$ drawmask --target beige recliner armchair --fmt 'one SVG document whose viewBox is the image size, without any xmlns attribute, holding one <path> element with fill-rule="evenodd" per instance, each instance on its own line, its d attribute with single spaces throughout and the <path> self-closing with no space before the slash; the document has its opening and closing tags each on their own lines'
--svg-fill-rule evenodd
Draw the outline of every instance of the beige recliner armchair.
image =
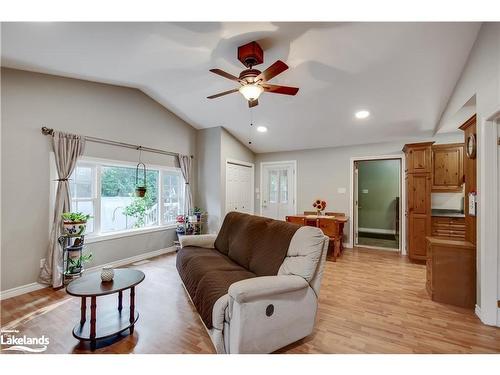
<svg viewBox="0 0 500 375">
<path fill-rule="evenodd" d="M 321 281 L 329 240 L 318 228 L 297 225 L 256 216 L 233 212 L 228 214 L 218 235 L 184 236 L 180 238 L 181 248 L 177 256 L 177 268 L 184 285 L 206 328 L 218 353 L 270 353 L 311 334 L 314 326 Z"/>
</svg>

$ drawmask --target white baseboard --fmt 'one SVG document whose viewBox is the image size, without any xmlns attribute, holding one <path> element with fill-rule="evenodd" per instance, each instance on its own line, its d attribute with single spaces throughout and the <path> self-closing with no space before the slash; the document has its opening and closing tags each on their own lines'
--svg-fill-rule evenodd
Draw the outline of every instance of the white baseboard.
<svg viewBox="0 0 500 375">
<path fill-rule="evenodd" d="M 37 282 L 33 282 L 35 283 L 32 283 L 13 288 L 5 290 L 0 292 L 0 300 L 2 300 L 10 298 L 27 293 L 28 293 L 45 288 L 48 288 L 49 286 L 45 284 L 41 284 Z"/>
<path fill-rule="evenodd" d="M 115 267 L 119 267 L 133 263 L 143 260 L 151 258 L 164 254 L 176 251 L 176 246 L 172 246 L 167 248 L 157 250 L 141 254 L 131 257 L 104 264 L 99 265 L 88 268 L 85 272 L 94 272 L 99 270 L 105 266 Z M 32 283 L 9 289 L 0 292 L 0 300 L 2 300 L 10 298 L 41 289 L 51 287 L 47 285 L 35 282 Z"/>
<path fill-rule="evenodd" d="M 475 308 L 475 313 L 477 317 L 478 315 L 478 317 L 482 322 L 481 315 L 481 310 L 480 305 L 479 307 L 476 303 Z"/>
<path fill-rule="evenodd" d="M 367 228 L 363 228 L 359 227 L 358 230 L 358 232 L 374 233 L 383 234 L 396 234 L 396 232 L 395 230 L 387 229 Z"/>
</svg>

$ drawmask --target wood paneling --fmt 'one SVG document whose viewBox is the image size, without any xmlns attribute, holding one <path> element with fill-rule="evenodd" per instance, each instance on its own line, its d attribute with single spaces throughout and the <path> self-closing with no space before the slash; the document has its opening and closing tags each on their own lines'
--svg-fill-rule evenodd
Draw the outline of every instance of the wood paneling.
<svg viewBox="0 0 500 375">
<path fill-rule="evenodd" d="M 311 335 L 280 350 L 279 353 L 500 353 L 500 329 L 483 325 L 471 310 L 435 302 L 431 300 L 425 290 L 425 266 L 413 263 L 393 252 L 359 248 L 347 251 L 337 262 L 327 262 L 324 273 L 315 328 Z M 184 291 L 175 268 L 175 254 L 166 254 L 134 267 L 146 273 L 146 280 L 136 288 L 136 306 L 141 314 L 133 335 L 123 337 L 108 346 L 98 346 L 95 353 L 214 353 L 209 337 Z M 62 290 L 44 289 L 0 302 L 2 328 L 18 328 L 21 334 L 36 337 L 44 333 L 50 338 L 47 353 L 90 353 L 88 345 L 80 344 L 71 334 L 71 329 L 79 318 L 79 299 L 69 296 Z M 116 299 L 109 295 L 98 302 L 103 307 L 116 307 Z"/>
<path fill-rule="evenodd" d="M 428 249 L 427 272 L 427 288 L 432 300 L 463 307 L 474 308 L 476 301 L 476 250 L 475 245 L 469 242 L 456 240 L 432 237 L 427 237 Z"/>
<path fill-rule="evenodd" d="M 438 192 L 461 192 L 463 184 L 463 163 L 464 145 L 460 143 L 453 144 L 433 145 L 432 150 L 433 178 L 432 176 L 432 190 Z"/>
<path fill-rule="evenodd" d="M 476 217 L 468 214 L 469 210 L 468 197 L 469 192 L 477 192 L 477 171 L 476 158 L 472 159 L 465 155 L 464 156 L 465 193 L 465 200 L 464 204 L 465 208 L 466 240 L 475 244 L 476 244 Z M 476 120 L 476 115 L 474 115 L 459 128 L 464 131 L 465 144 L 467 142 L 467 138 L 473 133 L 476 137 L 476 141 L 477 143 Z"/>
</svg>

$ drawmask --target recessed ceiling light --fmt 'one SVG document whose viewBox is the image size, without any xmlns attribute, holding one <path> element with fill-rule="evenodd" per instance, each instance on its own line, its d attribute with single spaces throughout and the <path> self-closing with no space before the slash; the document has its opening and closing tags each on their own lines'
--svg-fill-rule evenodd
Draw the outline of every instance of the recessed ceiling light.
<svg viewBox="0 0 500 375">
<path fill-rule="evenodd" d="M 355 117 L 358 119 L 364 119 L 370 116 L 370 112 L 366 110 L 361 110 L 355 113 Z"/>
<path fill-rule="evenodd" d="M 257 131 L 263 133 L 267 132 L 267 130 L 268 130 L 266 126 L 258 126 L 257 129 Z"/>
</svg>

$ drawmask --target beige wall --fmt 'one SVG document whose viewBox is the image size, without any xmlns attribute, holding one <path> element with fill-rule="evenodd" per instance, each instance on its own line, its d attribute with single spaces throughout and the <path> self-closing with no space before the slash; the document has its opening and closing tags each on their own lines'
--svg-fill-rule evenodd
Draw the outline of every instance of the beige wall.
<svg viewBox="0 0 500 375">
<path fill-rule="evenodd" d="M 478 141 L 477 164 L 478 201 L 477 240 L 477 303 L 480 308 L 480 317 L 484 323 L 500 325 L 500 310 L 497 306 L 497 300 L 500 300 L 500 252 L 497 234 L 500 230 L 500 222 L 498 218 L 498 183 L 496 174 L 500 173 L 499 169 L 497 140 L 498 134 L 497 126 L 492 122 L 488 122 L 488 118 L 500 110 L 500 22 L 484 22 L 480 30 L 477 39 L 472 49 L 465 67 L 443 114 L 439 126 L 444 126 L 460 109 L 471 98 L 475 95 L 477 114 L 477 135 Z"/>
<path fill-rule="evenodd" d="M 311 210 L 312 201 L 318 197 L 327 201 L 329 211 L 349 213 L 350 185 L 350 161 L 352 157 L 358 157 L 384 155 L 396 155 L 401 154 L 401 149 L 405 143 L 430 140 L 428 139 L 408 139 L 407 141 L 329 148 L 259 154 L 256 155 L 256 171 L 255 186 L 260 187 L 260 162 L 297 160 L 297 211 Z M 458 132 L 437 136 L 434 140 L 438 143 L 445 143 L 462 142 L 463 134 Z M 349 234 L 351 222 L 348 222 L 344 229 L 346 243 L 350 242 Z M 256 199 L 255 210 L 259 212 L 260 201 Z M 345 193 L 339 193 L 338 188 L 346 188 Z"/>
<path fill-rule="evenodd" d="M 46 126 L 51 128 L 189 154 L 195 154 L 196 130 L 140 91 L 134 89 L 9 69 L 1 69 L 2 110 L 1 169 L 2 192 L 1 291 L 35 282 L 39 271 L 40 259 L 45 257 L 49 233 L 49 187 L 54 182 L 49 181 L 49 139 L 41 135 L 40 128 Z M 106 263 L 171 246 L 175 237 L 174 229 L 95 243 L 88 246 L 95 256 L 91 266 Z M 85 155 L 120 160 L 137 161 L 137 151 L 88 143 Z M 174 158 L 160 155 L 143 153 L 143 162 L 164 165 L 175 165 Z M 196 180 L 192 187 L 196 189 Z"/>
</svg>

